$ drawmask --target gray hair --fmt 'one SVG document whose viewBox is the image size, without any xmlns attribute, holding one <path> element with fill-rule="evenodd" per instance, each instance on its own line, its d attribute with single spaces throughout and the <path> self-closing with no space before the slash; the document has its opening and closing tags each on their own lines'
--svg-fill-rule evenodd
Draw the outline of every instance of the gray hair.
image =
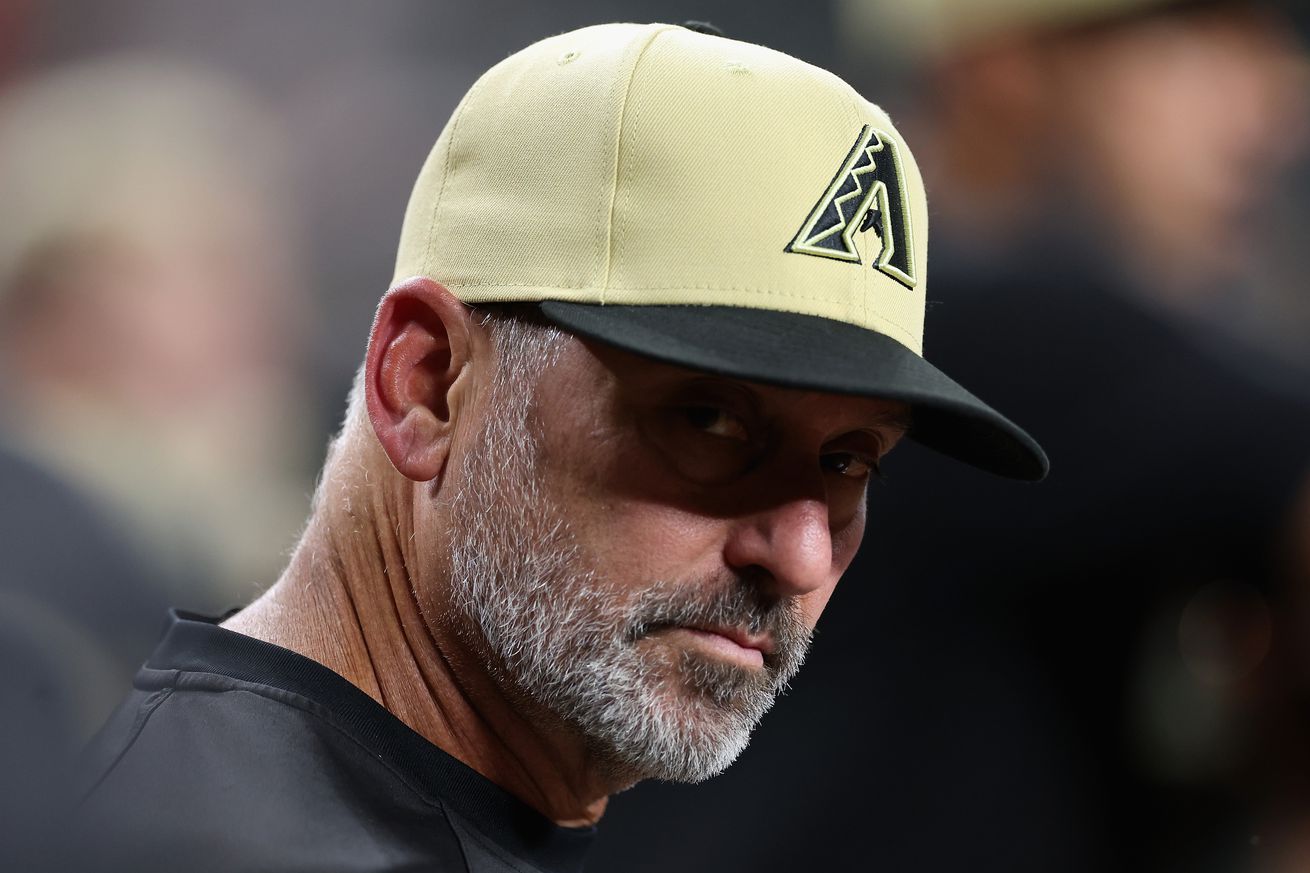
<svg viewBox="0 0 1310 873">
<path fill-rule="evenodd" d="M 527 405 L 537 377 L 558 358 L 569 335 L 545 321 L 534 304 L 513 303 L 481 306 L 474 308 L 476 323 L 488 331 L 499 363 L 493 382 L 493 396 L 505 402 Z M 355 374 L 347 398 L 346 411 L 340 428 L 329 441 L 325 462 L 313 495 L 311 515 L 317 515 L 342 464 L 347 447 L 360 447 L 357 442 L 371 438 L 366 406 L 365 366 L 362 362 Z"/>
</svg>

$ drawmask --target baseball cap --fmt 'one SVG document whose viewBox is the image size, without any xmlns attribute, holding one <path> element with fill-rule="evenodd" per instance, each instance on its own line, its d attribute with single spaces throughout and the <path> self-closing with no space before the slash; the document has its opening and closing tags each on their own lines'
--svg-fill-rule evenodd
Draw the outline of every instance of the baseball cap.
<svg viewBox="0 0 1310 873">
<path fill-rule="evenodd" d="M 1008 477 L 1038 481 L 1049 468 L 1044 452 L 1030 436 L 932 365 L 922 355 L 927 259 L 927 209 L 921 177 L 910 151 L 887 115 L 836 76 L 774 50 L 674 25 L 605 24 L 546 38 L 497 64 L 476 82 L 453 113 L 418 176 L 404 220 L 394 278 L 431 277 L 467 303 L 536 302 L 547 319 L 573 333 L 645 356 L 715 374 L 797 388 L 905 401 L 914 412 L 910 438 L 962 461 Z"/>
</svg>

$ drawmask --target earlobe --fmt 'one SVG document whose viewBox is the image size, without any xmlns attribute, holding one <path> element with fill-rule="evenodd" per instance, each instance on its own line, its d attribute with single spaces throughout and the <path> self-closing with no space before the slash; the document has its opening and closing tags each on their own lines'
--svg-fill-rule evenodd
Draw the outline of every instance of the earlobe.
<svg viewBox="0 0 1310 873">
<path fill-rule="evenodd" d="M 440 475 L 446 460 L 458 406 L 454 389 L 471 357 L 471 322 L 468 309 L 443 286 L 426 278 L 413 278 L 392 287 L 382 299 L 371 331 L 365 368 L 365 388 L 368 413 L 374 431 L 393 465 L 401 474 L 414 481 L 429 481 Z"/>
</svg>

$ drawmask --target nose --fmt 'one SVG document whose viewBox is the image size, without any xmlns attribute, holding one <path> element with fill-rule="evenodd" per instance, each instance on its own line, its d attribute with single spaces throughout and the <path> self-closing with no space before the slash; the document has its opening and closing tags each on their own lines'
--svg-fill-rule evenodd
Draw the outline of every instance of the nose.
<svg viewBox="0 0 1310 873">
<path fill-rule="evenodd" d="M 828 508 L 825 501 L 804 497 L 773 506 L 740 520 L 733 526 L 724 550 L 724 560 L 733 569 L 745 571 L 757 568 L 764 571 L 776 587 L 772 594 L 777 597 L 797 597 L 828 586 L 836 573 Z"/>
</svg>

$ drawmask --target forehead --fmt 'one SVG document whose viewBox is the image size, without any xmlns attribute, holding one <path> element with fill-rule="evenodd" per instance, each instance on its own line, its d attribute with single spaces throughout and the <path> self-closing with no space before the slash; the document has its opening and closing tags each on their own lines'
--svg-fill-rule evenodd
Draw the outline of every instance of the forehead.
<svg viewBox="0 0 1310 873">
<path fill-rule="evenodd" d="M 896 433 L 910 430 L 911 408 L 903 401 L 783 387 L 684 367 L 628 352 L 598 341 L 571 337 L 560 357 L 558 373 L 568 391 L 611 391 L 638 402 L 674 399 L 680 391 L 719 390 L 747 398 L 772 416 L 787 416 L 836 427 L 881 429 Z"/>
</svg>

